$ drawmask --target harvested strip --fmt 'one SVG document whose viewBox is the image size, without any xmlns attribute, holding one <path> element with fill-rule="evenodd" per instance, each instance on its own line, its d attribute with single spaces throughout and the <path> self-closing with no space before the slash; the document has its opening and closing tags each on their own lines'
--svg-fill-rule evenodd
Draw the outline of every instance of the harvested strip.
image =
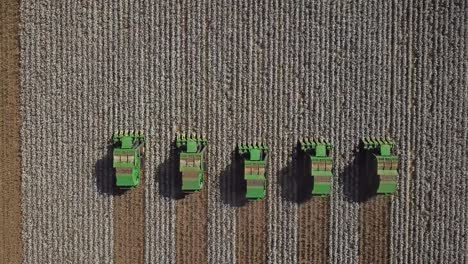
<svg viewBox="0 0 468 264">
<path fill-rule="evenodd" d="M 299 215 L 298 232 L 298 263 L 328 263 L 329 239 L 330 202 L 328 197 L 322 198 L 313 198 L 305 203 L 298 206 Z"/>
<path fill-rule="evenodd" d="M 389 252 L 390 242 L 389 240 L 390 236 L 389 232 L 390 226 L 390 197 L 378 196 L 362 204 L 360 212 L 360 246 L 359 263 L 373 263 L 377 264 L 382 263 L 390 263 L 390 257 Z"/>
<path fill-rule="evenodd" d="M 0 256 L 3 263 L 22 263 L 23 244 L 22 240 L 21 231 L 22 216 L 21 211 L 21 175 L 20 130 L 21 119 L 20 112 L 19 56 L 19 0 L 6 0 L 1 2 L 0 7 L 0 28 L 1 42 L 0 57 L 2 58 L 0 76 L 1 86 L 0 93 L 0 104 L 1 144 L 2 146 L 0 171 L 2 171 L 0 178 L 0 189 L 2 190 L 0 196 L 1 205 L 0 218 Z"/>
<path fill-rule="evenodd" d="M 183 199 L 178 200 L 176 204 L 176 263 L 208 263 L 207 240 L 207 215 L 208 197 L 207 188 L 205 187 L 202 191 L 186 195 Z"/>
<path fill-rule="evenodd" d="M 260 201 L 253 201 L 238 209 L 237 215 L 236 254 L 236 259 L 238 264 L 249 263 L 266 263 L 266 245 L 267 241 L 266 224 L 266 200 Z"/>
<path fill-rule="evenodd" d="M 115 197 L 114 204 L 114 223 L 115 245 L 114 255 L 116 264 L 133 264 L 144 263 L 145 235 L 144 237 L 145 226 L 144 211 L 145 207 L 144 200 L 144 174 L 142 169 L 141 178 L 141 185 L 132 190 L 128 190 L 124 194 Z"/>
</svg>

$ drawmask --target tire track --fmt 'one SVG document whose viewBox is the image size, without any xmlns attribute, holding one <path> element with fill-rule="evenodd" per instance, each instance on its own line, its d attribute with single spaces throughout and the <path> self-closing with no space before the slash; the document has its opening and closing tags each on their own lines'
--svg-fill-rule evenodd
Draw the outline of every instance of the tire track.
<svg viewBox="0 0 468 264">
<path fill-rule="evenodd" d="M 144 199 L 145 195 L 145 173 L 142 169 L 141 180 L 141 185 L 132 190 L 128 190 L 124 194 L 115 196 L 114 199 L 114 237 L 115 241 L 114 248 L 114 262 L 118 264 L 135 264 L 144 263 L 145 235 L 145 203 Z"/>
<path fill-rule="evenodd" d="M 208 263 L 207 238 L 207 216 L 208 194 L 206 186 L 203 190 L 197 193 L 190 194 L 181 199 L 176 202 L 176 254 L 176 263 L 199 263 L 201 264 Z M 208 182 L 207 176 L 205 174 L 205 182 Z"/>
<path fill-rule="evenodd" d="M 0 257 L 4 263 L 22 263 L 23 259 L 22 223 L 21 200 L 21 154 L 20 137 L 21 121 L 19 61 L 20 61 L 19 49 L 19 24 L 20 20 L 19 9 L 20 3 L 16 0 L 8 0 L 0 2 L 0 35 L 2 36 L 0 40 L 0 56 L 2 60 L 0 67 L 0 125 L 1 137 L 0 141 L 3 148 L 1 152 L 0 159 L 1 176 L 0 185 L 1 192 L 0 197 L 1 208 L 0 213 Z"/>
<path fill-rule="evenodd" d="M 330 199 L 327 197 L 323 198 L 315 198 L 298 206 L 298 216 L 299 220 L 298 227 L 298 263 L 308 264 L 309 263 L 327 263 L 328 261 L 329 246 L 330 206 Z"/>
<path fill-rule="evenodd" d="M 387 196 L 378 196 L 373 199 L 368 201 L 361 205 L 360 210 L 360 244 L 359 263 L 372 263 L 379 264 L 390 263 L 390 219 L 391 197 Z"/>
<path fill-rule="evenodd" d="M 255 264 L 266 263 L 267 259 L 266 251 L 267 241 L 266 222 L 265 222 L 267 211 L 267 203 L 265 199 L 261 201 L 256 201 L 248 202 L 245 206 L 241 207 L 237 210 L 236 244 L 236 263 L 240 264 L 249 263 Z"/>
</svg>

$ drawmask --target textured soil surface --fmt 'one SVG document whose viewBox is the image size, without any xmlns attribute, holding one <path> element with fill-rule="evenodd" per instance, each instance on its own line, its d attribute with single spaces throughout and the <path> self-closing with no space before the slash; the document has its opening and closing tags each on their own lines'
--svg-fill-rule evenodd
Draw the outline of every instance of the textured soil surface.
<svg viewBox="0 0 468 264">
<path fill-rule="evenodd" d="M 244 206 L 238 209 L 237 213 L 236 246 L 236 259 L 238 264 L 245 263 L 266 263 L 266 245 L 267 239 L 266 226 L 265 222 L 267 213 L 266 208 L 266 200 L 251 202 Z"/>
<path fill-rule="evenodd" d="M 202 191 L 185 196 L 185 198 L 177 201 L 176 204 L 176 255 L 176 263 L 208 263 L 207 250 L 207 210 L 208 194 L 205 187 Z"/>
<path fill-rule="evenodd" d="M 391 198 L 388 212 L 380 211 L 380 217 L 388 213 L 388 250 L 391 263 L 466 263 L 468 213 L 466 203 L 468 192 L 466 184 L 468 127 L 467 47 L 467 1 L 308 1 L 247 1 L 237 2 L 205 0 L 198 1 L 180 0 L 146 1 L 116 0 L 112 2 L 23 0 L 21 6 L 21 108 L 23 248 L 24 263 L 115 263 L 121 238 L 114 225 L 119 214 L 114 191 L 108 141 L 116 129 L 143 129 L 147 136 L 144 198 L 144 263 L 176 263 L 179 253 L 177 237 L 181 228 L 174 193 L 174 164 L 173 143 L 177 131 L 195 131 L 205 135 L 209 141 L 207 152 L 207 180 L 206 255 L 209 263 L 237 263 L 238 231 L 244 224 L 238 221 L 240 212 L 233 151 L 239 142 L 265 142 L 270 149 L 267 169 L 268 195 L 265 201 L 266 263 L 297 263 L 305 252 L 301 249 L 302 205 L 296 199 L 297 184 L 294 180 L 297 140 L 302 137 L 323 136 L 335 144 L 333 189 L 329 207 L 327 262 L 358 264 L 361 256 L 369 256 L 375 249 L 362 240 L 369 237 L 361 217 L 374 203 L 362 188 L 358 143 L 362 136 L 390 136 L 396 141 L 400 164 L 398 192 Z M 139 202 L 139 198 L 132 198 L 130 203 Z"/>
<path fill-rule="evenodd" d="M 21 121 L 20 110 L 19 41 L 19 1 L 15 0 L 6 0 L 0 2 L 0 56 L 1 60 L 0 67 L 0 142 L 1 146 L 0 167 L 0 240 L 0 256 L 1 262 L 8 263 L 22 263 L 23 245 L 21 229 L 22 216 L 21 211 L 21 174 L 20 133 Z"/>
<path fill-rule="evenodd" d="M 115 238 L 114 251 L 114 260 L 116 264 L 135 264 L 144 263 L 145 235 L 145 208 L 144 199 L 145 195 L 144 186 L 145 174 L 143 170 L 141 177 L 141 185 L 132 190 L 129 190 L 124 193 L 117 191 L 114 200 L 114 234 Z"/>
<path fill-rule="evenodd" d="M 329 198 L 314 198 L 298 206 L 298 216 L 299 220 L 298 225 L 298 263 L 327 263 L 329 251 L 329 244 L 330 202 Z M 371 262 L 360 262 L 363 263 L 373 263 Z"/>
<path fill-rule="evenodd" d="M 360 246 L 359 263 L 370 263 L 383 264 L 390 263 L 390 236 L 389 232 L 390 222 L 391 197 L 377 197 L 363 204 L 360 209 Z"/>
</svg>

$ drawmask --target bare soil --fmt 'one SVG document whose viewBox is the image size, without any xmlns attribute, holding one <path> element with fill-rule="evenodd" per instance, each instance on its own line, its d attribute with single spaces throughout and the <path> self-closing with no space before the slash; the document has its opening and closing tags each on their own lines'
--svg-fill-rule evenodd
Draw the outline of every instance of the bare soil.
<svg viewBox="0 0 468 264">
<path fill-rule="evenodd" d="M 114 251 L 115 263 L 130 264 L 144 263 L 144 259 L 145 237 L 144 233 L 145 229 L 145 205 L 144 198 L 145 192 L 144 187 L 144 170 L 141 176 L 141 184 L 137 188 L 127 191 L 123 194 L 115 196 L 114 203 L 114 232 L 115 240 Z"/>
<path fill-rule="evenodd" d="M 361 205 L 360 214 L 360 242 L 359 263 L 390 263 L 389 247 L 390 211 L 391 202 L 390 197 L 377 196 Z"/>
<path fill-rule="evenodd" d="M 313 198 L 305 203 L 299 205 L 298 214 L 299 223 L 298 224 L 298 263 L 327 263 L 329 247 L 329 239 L 330 201 L 328 197 Z"/>
<path fill-rule="evenodd" d="M 176 263 L 208 263 L 207 240 L 207 213 L 208 195 L 206 185 L 203 190 L 197 193 L 188 194 L 184 198 L 177 201 L 176 206 Z"/>
<path fill-rule="evenodd" d="M 20 108 L 19 58 L 19 1 L 15 0 L 5 0 L 0 2 L 0 56 L 2 60 L 0 64 L 0 101 L 0 107 L 1 141 L 2 150 L 1 154 L 0 193 L 1 210 L 0 213 L 0 257 L 3 263 L 22 263 L 23 244 L 22 239 L 21 188 L 21 167 L 20 134 L 21 123 Z"/>
<path fill-rule="evenodd" d="M 238 264 L 249 263 L 266 263 L 267 229 L 266 231 L 267 222 L 266 213 L 267 200 L 263 200 L 261 201 L 249 202 L 244 206 L 239 208 L 237 214 L 236 246 L 236 258 Z"/>
</svg>

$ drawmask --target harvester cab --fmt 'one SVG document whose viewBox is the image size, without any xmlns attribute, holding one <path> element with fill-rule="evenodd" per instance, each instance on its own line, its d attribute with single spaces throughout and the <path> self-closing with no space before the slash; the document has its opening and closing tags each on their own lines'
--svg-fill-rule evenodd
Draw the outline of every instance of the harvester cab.
<svg viewBox="0 0 468 264">
<path fill-rule="evenodd" d="M 398 156 L 393 154 L 393 148 L 396 146 L 392 140 L 384 138 L 376 139 L 378 138 L 363 138 L 363 147 L 366 152 L 365 168 L 370 177 L 377 177 L 378 181 L 377 194 L 391 194 L 396 192 L 398 171 Z"/>
<path fill-rule="evenodd" d="M 145 137 L 142 131 L 133 132 L 135 131 L 119 131 L 113 134 L 113 167 L 116 173 L 116 186 L 123 189 L 132 189 L 136 187 L 140 184 L 141 166 L 142 159 L 144 152 Z"/>
<path fill-rule="evenodd" d="M 194 134 L 187 135 L 184 133 L 177 135 L 176 142 L 176 146 L 178 150 L 179 154 L 179 170 L 181 174 L 182 178 L 182 191 L 186 193 L 193 192 L 197 192 L 203 189 L 203 186 L 205 166 L 204 156 L 207 145 L 207 140 Z"/>
<path fill-rule="evenodd" d="M 243 169 L 244 179 L 246 182 L 246 198 L 252 200 L 260 200 L 265 198 L 266 194 L 266 182 L 265 169 L 267 164 L 266 160 L 268 152 L 268 148 L 263 144 L 240 144 L 238 147 L 238 152 L 241 158 L 242 165 Z"/>
<path fill-rule="evenodd" d="M 325 139 L 311 139 L 307 138 L 299 141 L 300 150 L 303 156 L 305 169 L 305 177 L 312 177 L 312 188 L 311 195 L 326 196 L 330 195 L 331 191 L 333 172 L 332 174 L 333 164 L 333 156 L 332 158 L 333 145 Z"/>
</svg>

